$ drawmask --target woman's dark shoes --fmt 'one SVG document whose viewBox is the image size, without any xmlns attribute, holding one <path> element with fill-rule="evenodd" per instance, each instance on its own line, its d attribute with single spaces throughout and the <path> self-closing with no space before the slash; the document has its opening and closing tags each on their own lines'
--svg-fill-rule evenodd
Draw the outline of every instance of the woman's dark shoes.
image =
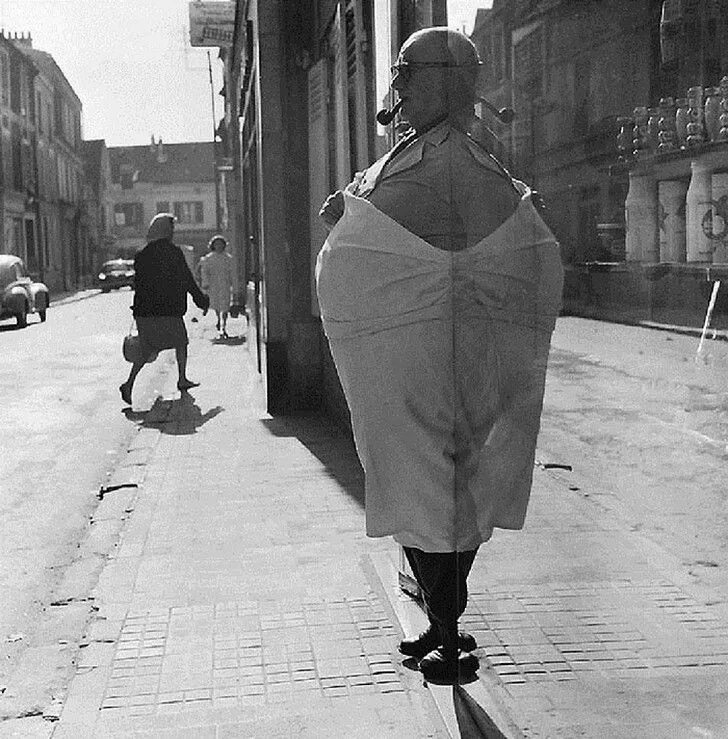
<svg viewBox="0 0 728 739">
<path fill-rule="evenodd" d="M 413 657 L 417 659 L 421 659 L 430 652 L 441 645 L 441 639 L 438 630 L 434 627 L 430 626 L 427 630 L 423 632 L 416 638 L 406 639 L 402 640 L 399 645 L 399 652 L 405 655 Z M 461 651 L 466 652 L 470 652 L 477 648 L 477 643 L 473 636 L 465 632 L 458 632 L 458 646 Z"/>
<path fill-rule="evenodd" d="M 123 383 L 123 384 L 119 386 L 119 389 L 123 402 L 129 405 L 133 404 L 132 403 L 132 388 L 127 383 Z"/>
<path fill-rule="evenodd" d="M 177 385 L 178 390 L 182 391 L 186 391 L 192 388 L 197 387 L 201 384 L 187 379 L 178 382 Z"/>
<path fill-rule="evenodd" d="M 419 663 L 420 670 L 426 680 L 433 682 L 455 683 L 473 678 L 479 666 L 479 661 L 475 655 L 465 652 L 452 652 L 437 648 L 424 656 Z"/>
</svg>

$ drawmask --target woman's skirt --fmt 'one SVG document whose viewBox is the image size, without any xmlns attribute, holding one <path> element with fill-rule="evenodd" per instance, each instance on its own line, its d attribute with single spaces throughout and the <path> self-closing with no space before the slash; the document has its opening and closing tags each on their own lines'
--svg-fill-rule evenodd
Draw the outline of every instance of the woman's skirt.
<svg viewBox="0 0 728 739">
<path fill-rule="evenodd" d="M 182 347 L 188 345 L 188 337 L 183 318 L 178 316 L 137 316 L 136 321 L 137 327 L 144 354 L 155 354 L 162 350 Z"/>
</svg>

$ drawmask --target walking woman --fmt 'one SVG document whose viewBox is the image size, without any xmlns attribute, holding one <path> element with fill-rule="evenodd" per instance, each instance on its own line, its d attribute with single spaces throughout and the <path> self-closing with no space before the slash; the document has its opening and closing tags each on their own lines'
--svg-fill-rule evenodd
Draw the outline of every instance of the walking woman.
<svg viewBox="0 0 728 739">
<path fill-rule="evenodd" d="M 227 241 L 220 235 L 214 235 L 209 243 L 210 253 L 200 260 L 200 267 L 202 287 L 210 295 L 210 307 L 215 311 L 217 318 L 216 328 L 224 338 L 228 338 L 226 326 L 231 300 L 231 293 L 233 285 L 233 258 L 226 253 Z"/>
<path fill-rule="evenodd" d="M 187 292 L 191 294 L 195 305 L 204 310 L 209 306 L 209 298 L 198 287 L 182 252 L 173 242 L 175 216 L 168 213 L 159 213 L 151 220 L 147 235 L 147 244 L 135 257 L 135 294 L 132 309 L 137 325 L 142 351 L 141 359 L 133 363 L 127 380 L 119 388 L 123 402 L 131 405 L 134 381 L 147 360 L 161 350 L 175 348 L 178 370 L 178 390 L 185 391 L 200 384 L 190 380 L 186 373 L 188 337 L 183 317 L 187 307 Z"/>
</svg>

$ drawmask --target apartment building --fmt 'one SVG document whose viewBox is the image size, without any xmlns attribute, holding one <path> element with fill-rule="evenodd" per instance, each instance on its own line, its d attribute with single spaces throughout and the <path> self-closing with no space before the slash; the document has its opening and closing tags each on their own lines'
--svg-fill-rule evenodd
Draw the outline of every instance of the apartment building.
<svg viewBox="0 0 728 739">
<path fill-rule="evenodd" d="M 109 192 L 112 222 L 111 233 L 115 240 L 114 247 L 118 254 L 131 256 L 145 245 L 148 223 L 157 212 L 171 212 L 176 216 L 175 239 L 177 243 L 193 246 L 196 259 L 205 253 L 207 243 L 218 227 L 218 201 L 215 177 L 214 142 L 193 142 L 168 144 L 153 136 L 148 145 L 108 148 L 111 173 L 111 186 Z"/>
</svg>

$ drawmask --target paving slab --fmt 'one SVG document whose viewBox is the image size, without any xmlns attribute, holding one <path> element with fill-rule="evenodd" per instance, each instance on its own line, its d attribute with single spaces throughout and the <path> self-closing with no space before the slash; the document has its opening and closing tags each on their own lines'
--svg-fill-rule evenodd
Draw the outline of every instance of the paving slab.
<svg viewBox="0 0 728 739">
<path fill-rule="evenodd" d="M 131 417 L 140 427 L 119 480 L 133 469 L 135 487 L 125 506 L 109 504 L 102 521 L 124 515 L 123 528 L 93 594 L 99 609 L 87 635 L 54 737 L 450 737 L 463 736 L 616 739 L 728 738 L 728 608 L 725 593 L 694 581 L 681 562 L 600 503 L 598 493 L 573 484 L 568 470 L 537 467 L 526 528 L 520 532 L 497 532 L 478 554 L 470 580 L 470 600 L 461 625 L 476 636 L 481 667 L 476 682 L 456 687 L 429 685 L 395 650 L 400 637 L 422 629 L 424 615 L 398 587 L 399 551 L 390 540 L 369 540 L 364 536 L 362 475 L 349 440 L 323 419 L 270 417 L 263 409 L 258 377 L 245 344 L 215 344 L 209 327 L 192 328 L 190 373 L 204 384 L 181 398 L 170 375 L 164 394 L 147 410 L 135 410 Z"/>
<path fill-rule="evenodd" d="M 526 737 L 728 737 L 728 615 L 723 594 L 692 583 L 680 561 L 568 486 L 567 477 L 537 469 L 529 517 L 522 532 L 499 532 L 481 549 L 470 579 L 470 600 L 462 625 L 473 633 L 480 645 L 481 675 L 496 692 Z"/>
<path fill-rule="evenodd" d="M 246 345 L 215 344 L 213 331 L 203 325 L 191 328 L 190 375 L 203 381 L 201 387 L 180 396 L 169 375 L 163 393 L 148 410 L 136 408 L 128 415 L 140 428 L 122 467 L 109 479 L 136 484 L 126 506 L 113 505 L 113 491 L 103 521 L 123 516 L 123 525 L 92 595 L 98 608 L 78 656 L 77 669 L 52 737 L 343 737 L 447 737 L 447 731 L 420 676 L 402 665 L 395 648 L 402 635 L 368 563 L 373 552 L 397 549 L 390 541 L 370 541 L 364 537 L 362 476 L 348 437 L 321 418 L 274 419 L 264 411 L 260 384 Z"/>
</svg>

